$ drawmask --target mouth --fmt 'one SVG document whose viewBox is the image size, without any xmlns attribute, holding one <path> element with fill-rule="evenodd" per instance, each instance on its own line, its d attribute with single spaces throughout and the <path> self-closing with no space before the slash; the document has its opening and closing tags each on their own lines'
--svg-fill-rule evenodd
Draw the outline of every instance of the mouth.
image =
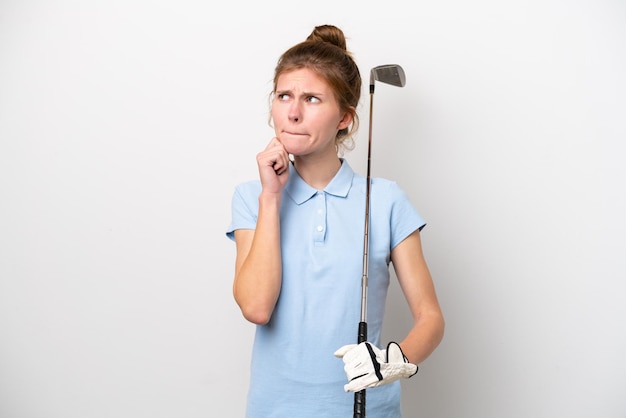
<svg viewBox="0 0 626 418">
<path fill-rule="evenodd" d="M 306 136 L 308 135 L 304 133 L 294 132 L 286 131 L 282 131 L 283 135 L 295 137 L 301 137 Z"/>
</svg>

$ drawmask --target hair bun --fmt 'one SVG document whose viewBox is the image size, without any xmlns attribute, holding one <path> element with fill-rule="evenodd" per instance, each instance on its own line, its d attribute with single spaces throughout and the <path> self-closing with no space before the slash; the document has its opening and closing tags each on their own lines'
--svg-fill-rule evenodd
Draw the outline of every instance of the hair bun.
<svg viewBox="0 0 626 418">
<path fill-rule="evenodd" d="M 346 39 L 342 30 L 335 26 L 331 25 L 321 25 L 315 27 L 311 34 L 307 37 L 307 41 L 323 42 L 327 42 L 337 46 L 343 50 L 347 51 Z"/>
</svg>

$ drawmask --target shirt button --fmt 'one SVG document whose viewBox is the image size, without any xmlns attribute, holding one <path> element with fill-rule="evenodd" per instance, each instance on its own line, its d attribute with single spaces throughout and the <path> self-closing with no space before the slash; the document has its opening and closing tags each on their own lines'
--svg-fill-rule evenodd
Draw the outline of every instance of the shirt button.
<svg viewBox="0 0 626 418">
<path fill-rule="evenodd" d="M 321 226 L 317 226 L 317 230 L 318 232 L 322 232 L 324 228 L 322 227 L 324 226 L 319 225 Z"/>
<path fill-rule="evenodd" d="M 317 211 L 318 215 L 322 215 L 323 214 L 323 210 L 322 209 L 318 209 Z"/>
</svg>

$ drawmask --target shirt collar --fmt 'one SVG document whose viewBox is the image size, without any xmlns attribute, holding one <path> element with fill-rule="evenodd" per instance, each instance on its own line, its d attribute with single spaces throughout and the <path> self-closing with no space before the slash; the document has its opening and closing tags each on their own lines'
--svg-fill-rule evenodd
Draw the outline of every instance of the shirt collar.
<svg viewBox="0 0 626 418">
<path fill-rule="evenodd" d="M 315 195 L 319 191 L 309 185 L 303 180 L 295 169 L 294 165 L 290 163 L 289 170 L 289 179 L 285 187 L 287 193 L 296 204 L 300 205 Z M 352 181 L 354 176 L 354 172 L 345 159 L 341 159 L 341 167 L 335 176 L 323 191 L 329 194 L 341 197 L 346 197 L 352 185 Z"/>
</svg>

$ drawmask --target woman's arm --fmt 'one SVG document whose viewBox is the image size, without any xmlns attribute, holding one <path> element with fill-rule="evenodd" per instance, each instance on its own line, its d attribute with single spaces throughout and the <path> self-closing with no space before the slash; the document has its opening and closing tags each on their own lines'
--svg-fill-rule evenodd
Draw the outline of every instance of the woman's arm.
<svg viewBox="0 0 626 418">
<path fill-rule="evenodd" d="M 282 262 L 280 248 L 280 230 L 278 217 L 279 199 L 261 195 L 260 199 L 259 216 L 256 230 L 235 230 L 235 237 L 237 253 L 236 259 L 234 284 L 233 288 L 234 296 L 244 316 L 247 320 L 256 324 L 264 324 L 269 321 L 280 291 L 282 274 Z"/>
<path fill-rule="evenodd" d="M 413 326 L 405 338 L 400 344 L 402 350 L 411 363 L 419 364 L 423 361 L 432 353 L 442 340 L 445 326 L 444 318 L 439 305 L 433 281 L 423 254 L 419 230 L 415 231 L 393 249 L 391 255 L 392 262 L 402 290 L 408 303 L 413 319 Z"/>
<path fill-rule="evenodd" d="M 234 232 L 237 250 L 233 291 L 234 297 L 246 319 L 256 324 L 266 324 L 270 319 L 280 292 L 282 277 L 282 264 L 280 240 L 280 208 L 283 188 L 287 181 L 289 172 L 289 158 L 282 145 L 275 137 L 263 152 L 257 154 L 257 160 L 262 186 L 262 191 L 259 197 L 259 211 L 255 230 L 238 230 Z"/>
</svg>

